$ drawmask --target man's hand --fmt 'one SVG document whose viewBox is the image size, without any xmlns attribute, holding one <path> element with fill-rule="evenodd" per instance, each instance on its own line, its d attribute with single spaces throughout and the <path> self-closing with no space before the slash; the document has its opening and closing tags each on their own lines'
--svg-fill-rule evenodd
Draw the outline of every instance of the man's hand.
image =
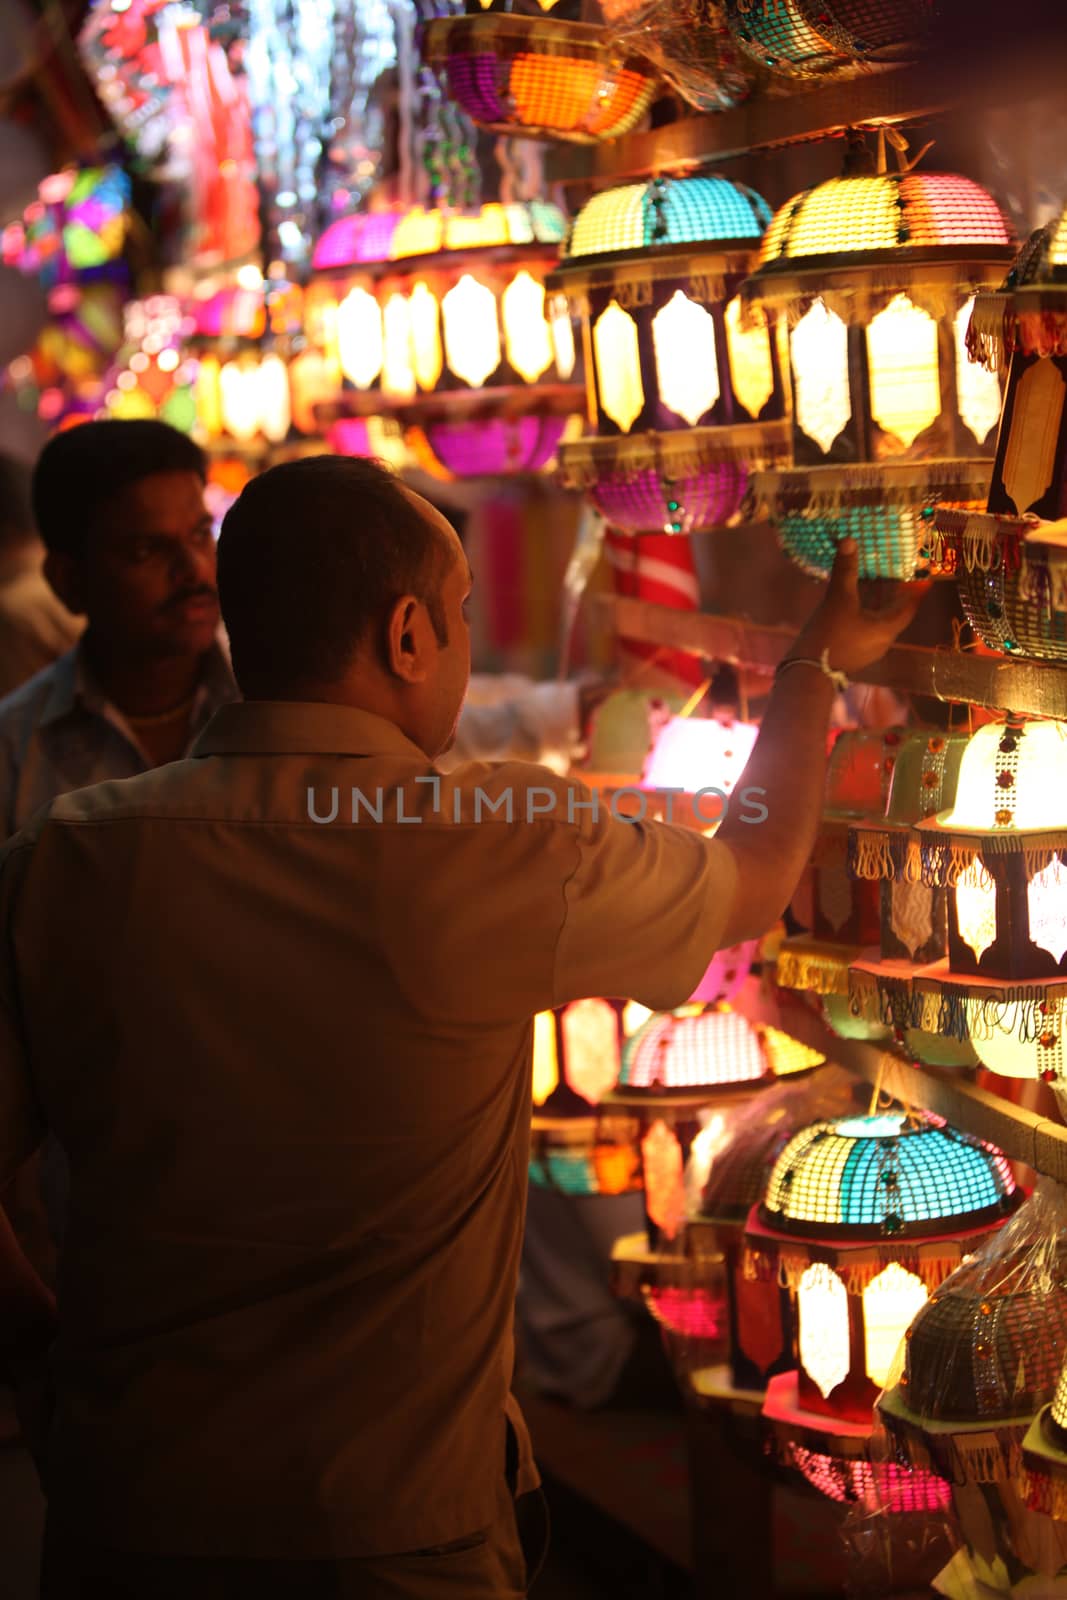
<svg viewBox="0 0 1067 1600">
<path fill-rule="evenodd" d="M 884 603 L 876 609 L 864 606 L 858 578 L 858 546 L 852 538 L 839 544 L 827 591 L 799 635 L 788 656 L 819 660 L 826 649 L 831 669 L 850 675 L 878 660 L 913 619 L 930 582 L 880 585 Z"/>
</svg>

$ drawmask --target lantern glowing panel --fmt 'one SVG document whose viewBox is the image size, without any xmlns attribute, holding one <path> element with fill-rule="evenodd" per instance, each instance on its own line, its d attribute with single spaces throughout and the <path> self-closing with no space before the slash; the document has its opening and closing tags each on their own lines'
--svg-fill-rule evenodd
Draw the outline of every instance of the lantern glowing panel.
<svg viewBox="0 0 1067 1600">
<path fill-rule="evenodd" d="M 848 338 L 846 325 L 836 313 L 829 311 L 821 299 L 816 299 L 791 332 L 790 340 L 793 374 L 793 391 L 797 426 L 827 454 L 852 416 L 848 377 Z"/>
<path fill-rule="evenodd" d="M 591 1104 L 596 1104 L 618 1081 L 621 1064 L 618 1015 L 615 1009 L 604 1000 L 588 999 L 571 1003 L 563 1011 L 561 1020 L 564 1048 L 566 1082 L 573 1091 Z"/>
<path fill-rule="evenodd" d="M 648 1219 L 668 1241 L 675 1238 L 684 1222 L 686 1213 L 686 1198 L 684 1180 L 684 1156 L 677 1134 L 662 1120 L 656 1119 L 641 1140 L 641 1152 Z"/>
<path fill-rule="evenodd" d="M 677 290 L 669 302 L 655 314 L 651 324 L 660 398 L 666 407 L 694 426 L 713 408 L 720 394 L 714 321 L 710 312 Z"/>
<path fill-rule="evenodd" d="M 867 1375 L 879 1389 L 885 1386 L 905 1331 L 928 1297 L 928 1290 L 920 1278 L 897 1263 L 892 1262 L 862 1291 Z"/>
<path fill-rule="evenodd" d="M 936 420 L 941 410 L 939 368 L 938 327 L 933 317 L 900 294 L 872 318 L 866 330 L 870 384 L 870 405 L 872 420 L 907 449 Z"/>
<path fill-rule="evenodd" d="M 358 389 L 367 389 L 381 374 L 384 358 L 382 316 L 377 301 L 367 290 L 356 286 L 347 294 L 338 306 L 336 333 L 342 372 Z"/>
<path fill-rule="evenodd" d="M 757 724 L 739 722 L 726 725 L 714 719 L 675 717 L 670 719 L 657 736 L 643 774 L 642 785 L 653 789 L 678 790 L 695 795 L 704 790 L 713 790 L 726 797 L 732 793 L 753 750 L 759 731 Z M 717 802 L 713 799 L 708 802 L 709 820 L 713 820 Z"/>
<path fill-rule="evenodd" d="M 723 1011 L 690 1015 L 666 1013 L 656 1015 L 625 1043 L 619 1088 L 651 1089 L 658 1085 L 670 1089 L 706 1089 L 748 1083 L 756 1083 L 773 1075 L 759 1035 L 751 1023 L 738 1013 Z"/>
<path fill-rule="evenodd" d="M 527 383 L 535 383 L 547 370 L 555 358 L 552 336 L 545 314 L 545 287 L 524 270 L 518 273 L 502 294 L 501 306 L 507 357 L 511 366 Z"/>
<path fill-rule="evenodd" d="M 825 1262 L 816 1262 L 806 1268 L 797 1289 L 798 1331 L 798 1353 L 802 1366 L 826 1398 L 845 1380 L 851 1367 L 851 1340 L 848 1295 L 841 1278 Z"/>
<path fill-rule="evenodd" d="M 605 414 L 624 432 L 629 432 L 645 406 L 645 392 L 641 376 L 640 355 L 637 326 L 632 317 L 613 299 L 596 320 L 593 330 L 593 342 L 601 395 L 601 404 Z"/>
<path fill-rule="evenodd" d="M 409 305 L 413 368 L 419 388 L 426 391 L 433 391 L 440 381 L 444 368 L 444 358 L 441 339 L 441 312 L 432 291 L 424 281 L 415 284 L 410 297 Z"/>
<path fill-rule="evenodd" d="M 496 302 L 492 291 L 469 274 L 465 274 L 442 298 L 441 305 L 446 363 L 456 376 L 473 388 L 480 388 L 499 367 L 502 357 Z"/>
<path fill-rule="evenodd" d="M 1002 397 L 1000 383 L 995 372 L 970 359 L 967 340 L 975 299 L 974 295 L 960 307 L 954 320 L 956 375 L 956 386 L 960 416 L 980 446 L 988 438 L 999 421 Z"/>
</svg>

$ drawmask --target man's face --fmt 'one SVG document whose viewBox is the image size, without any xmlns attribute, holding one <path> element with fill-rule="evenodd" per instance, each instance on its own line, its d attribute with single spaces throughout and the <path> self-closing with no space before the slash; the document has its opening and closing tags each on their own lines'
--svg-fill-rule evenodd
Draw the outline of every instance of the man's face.
<svg viewBox="0 0 1067 1600">
<path fill-rule="evenodd" d="M 216 580 L 216 549 L 211 520 L 204 503 L 203 484 L 195 471 L 157 473 L 127 487 L 101 512 L 89 540 L 79 576 L 84 609 L 94 633 L 116 648 L 144 657 L 200 655 L 212 644 L 219 620 Z"/>
</svg>

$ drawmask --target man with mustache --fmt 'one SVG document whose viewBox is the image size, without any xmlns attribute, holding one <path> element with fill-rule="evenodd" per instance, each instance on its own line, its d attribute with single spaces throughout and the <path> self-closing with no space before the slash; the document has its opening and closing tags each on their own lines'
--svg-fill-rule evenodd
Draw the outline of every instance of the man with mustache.
<svg viewBox="0 0 1067 1600">
<path fill-rule="evenodd" d="M 185 755 L 199 731 L 221 705 L 238 697 L 226 654 L 217 638 L 219 620 L 212 521 L 204 503 L 205 461 L 194 441 L 160 421 L 106 421 L 89 422 L 51 438 L 38 460 L 33 481 L 34 515 L 47 552 L 44 575 L 70 612 L 87 618 L 86 632 L 75 648 L 0 703 L 0 826 L 5 837 L 16 831 L 42 806 L 63 793 L 104 780 L 130 777 Z"/>
</svg>

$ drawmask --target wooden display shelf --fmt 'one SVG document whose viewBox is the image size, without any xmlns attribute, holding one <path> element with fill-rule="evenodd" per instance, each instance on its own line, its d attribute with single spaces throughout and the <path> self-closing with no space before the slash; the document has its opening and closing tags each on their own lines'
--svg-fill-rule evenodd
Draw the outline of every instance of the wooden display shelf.
<svg viewBox="0 0 1067 1600">
<path fill-rule="evenodd" d="M 761 151 L 845 134 L 850 129 L 868 129 L 922 122 L 959 108 L 1008 105 L 1059 90 L 1067 71 L 1067 37 L 1042 38 L 1039 50 L 1006 33 L 994 47 L 976 48 L 968 58 L 958 53 L 949 65 L 939 51 L 917 65 L 867 71 L 778 96 L 758 95 L 730 111 L 687 117 L 648 132 L 635 133 L 597 145 L 554 149 L 546 162 L 548 179 L 565 183 L 598 183 L 687 171 Z"/>
<path fill-rule="evenodd" d="M 1067 665 L 993 657 L 950 649 L 897 645 L 879 662 L 856 675 L 856 682 L 887 687 L 901 694 L 929 696 L 945 702 L 970 703 L 986 708 L 1067 720 Z M 740 618 L 679 610 L 625 597 L 598 595 L 591 599 L 602 619 L 618 636 L 686 651 L 769 675 L 797 635 L 794 627 L 759 625 Z"/>
</svg>

